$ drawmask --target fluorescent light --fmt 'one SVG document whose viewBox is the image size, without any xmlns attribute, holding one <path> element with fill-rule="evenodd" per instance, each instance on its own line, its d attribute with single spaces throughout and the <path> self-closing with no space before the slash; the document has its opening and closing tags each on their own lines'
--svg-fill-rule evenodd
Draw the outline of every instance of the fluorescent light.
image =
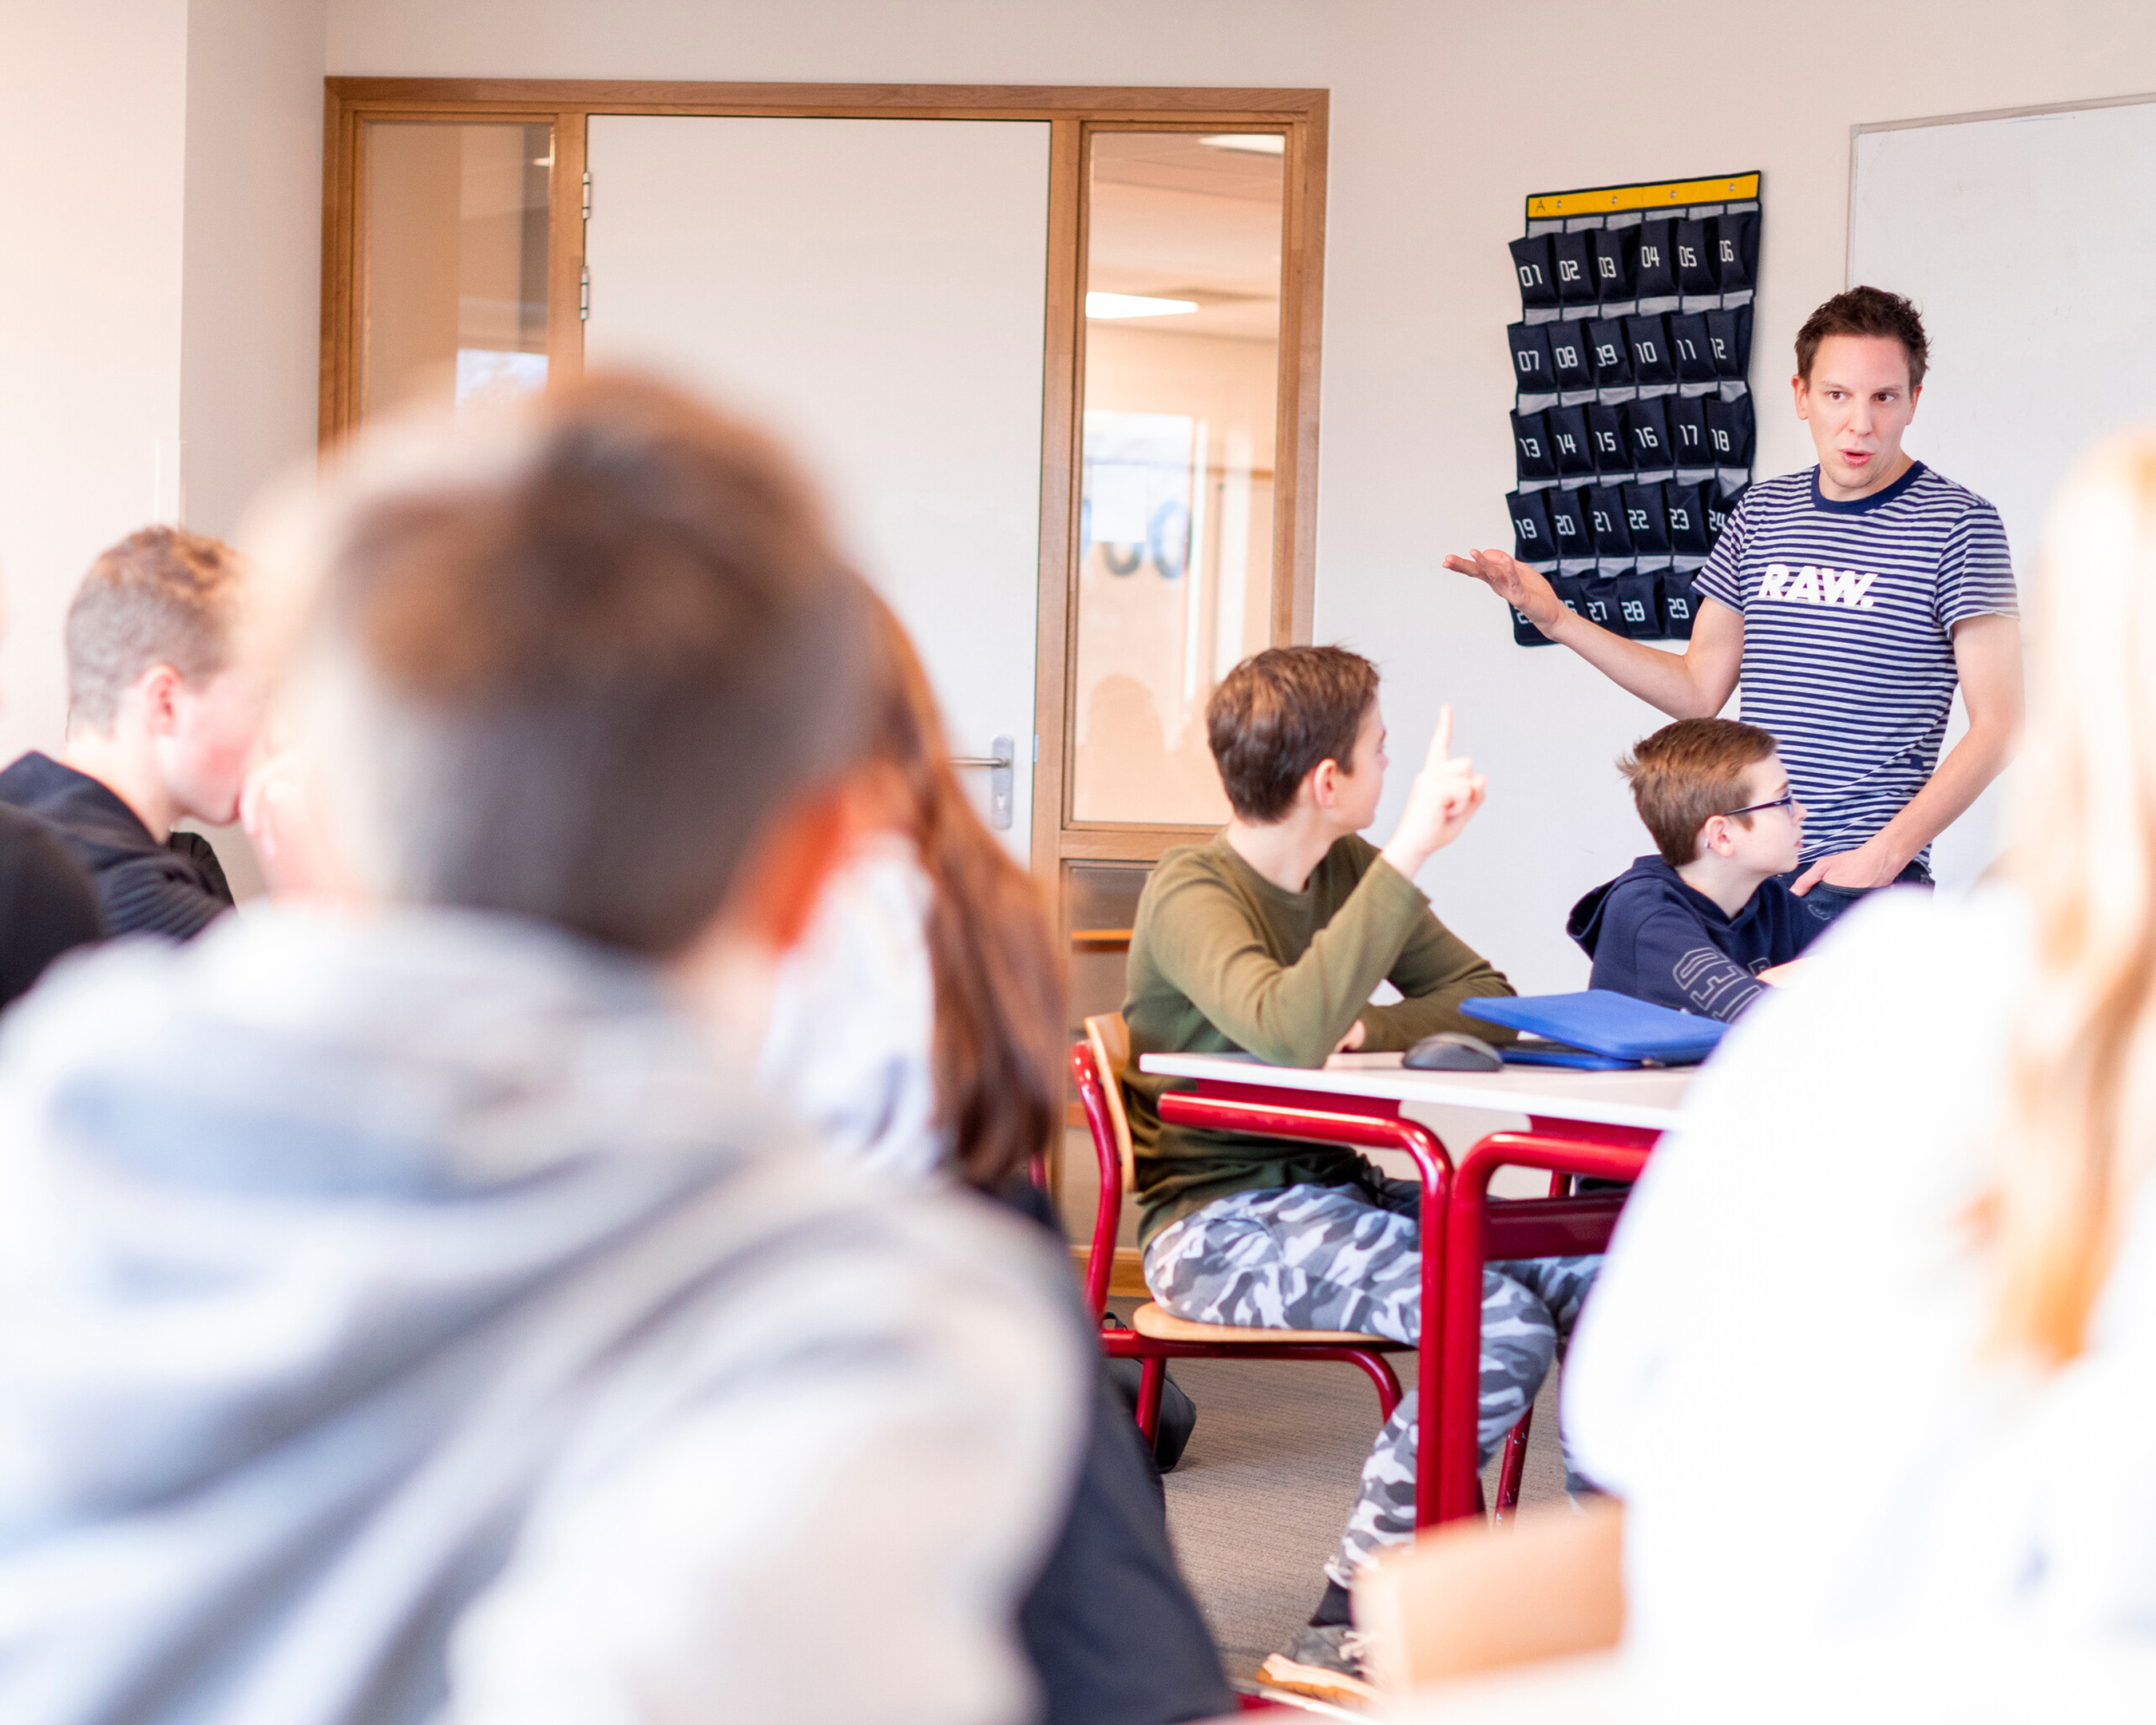
<svg viewBox="0 0 2156 1725">
<path fill-rule="evenodd" d="M 1192 300 L 1089 290 L 1086 297 L 1086 315 L 1089 319 L 1108 320 L 1192 314 L 1200 310 L 1198 303 Z"/>
<path fill-rule="evenodd" d="M 1272 156 L 1285 156 L 1285 134 L 1265 132 L 1251 132 L 1206 136 L 1200 140 L 1204 146 L 1219 149 Z"/>
</svg>

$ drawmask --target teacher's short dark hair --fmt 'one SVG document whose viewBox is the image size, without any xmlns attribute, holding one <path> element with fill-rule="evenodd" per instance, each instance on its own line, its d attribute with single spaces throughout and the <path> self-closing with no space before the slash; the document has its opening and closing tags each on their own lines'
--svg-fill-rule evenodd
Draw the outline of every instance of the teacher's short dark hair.
<svg viewBox="0 0 2156 1725">
<path fill-rule="evenodd" d="M 1214 691 L 1207 706 L 1208 738 L 1231 807 L 1245 820 L 1267 824 L 1285 818 L 1305 777 L 1327 758 L 1352 773 L 1354 747 L 1364 716 L 1375 701 L 1380 676 L 1371 660 L 1341 647 L 1306 645 L 1267 649 L 1238 665 Z"/>
<path fill-rule="evenodd" d="M 1907 356 L 1911 388 L 1922 384 L 1928 359 L 1928 342 L 1920 315 L 1909 299 L 1876 287 L 1861 285 L 1835 295 L 1815 309 L 1799 330 L 1795 344 L 1798 375 L 1809 382 L 1819 345 L 1830 336 L 1848 336 L 1889 338 L 1900 341 Z"/>
</svg>

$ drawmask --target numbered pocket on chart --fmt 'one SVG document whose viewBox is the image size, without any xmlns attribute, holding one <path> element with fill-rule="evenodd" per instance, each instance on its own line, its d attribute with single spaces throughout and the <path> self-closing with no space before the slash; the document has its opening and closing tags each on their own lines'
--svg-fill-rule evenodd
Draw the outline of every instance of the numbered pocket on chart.
<svg viewBox="0 0 2156 1725">
<path fill-rule="evenodd" d="M 1698 468 L 1717 465 L 1709 448 L 1702 398 L 1673 397 L 1666 398 L 1671 446 L 1677 468 Z"/>
<path fill-rule="evenodd" d="M 1709 533 L 1700 485 L 1671 483 L 1663 488 L 1670 549 L 1678 557 L 1706 555 L 1710 549 Z"/>
<path fill-rule="evenodd" d="M 1718 540 L 1733 518 L 1740 503 L 1751 487 L 1748 484 L 1727 492 L 1721 491 L 1718 486 L 1702 486 L 1710 544 Z"/>
<path fill-rule="evenodd" d="M 1647 220 L 1632 230 L 1635 257 L 1633 282 L 1635 296 L 1641 299 L 1674 295 L 1678 292 L 1672 245 L 1674 222 L 1669 219 Z"/>
<path fill-rule="evenodd" d="M 1513 413 L 1511 416 L 1516 449 L 1516 470 L 1518 480 L 1554 479 L 1557 475 L 1554 455 L 1550 443 L 1544 414 Z"/>
<path fill-rule="evenodd" d="M 1550 584 L 1560 601 L 1576 614 L 1587 615 L 1585 595 L 1586 582 L 1578 577 L 1553 574 L 1548 577 Z"/>
<path fill-rule="evenodd" d="M 1715 220 L 1715 246 L 1719 290 L 1724 294 L 1755 288 L 1758 245 L 1758 212 L 1726 213 Z"/>
<path fill-rule="evenodd" d="M 1507 495 L 1508 511 L 1512 522 L 1515 542 L 1513 556 L 1521 562 L 1538 562 L 1557 557 L 1555 536 L 1550 521 L 1548 505 L 1550 491 L 1516 491 Z"/>
<path fill-rule="evenodd" d="M 1554 408 L 1546 411 L 1544 417 L 1558 474 L 1561 478 L 1593 477 L 1597 469 L 1584 408 L 1575 406 Z"/>
<path fill-rule="evenodd" d="M 1604 478 L 1626 475 L 1635 470 L 1623 407 L 1595 403 L 1586 406 L 1585 415 L 1590 444 L 1598 475 Z"/>
<path fill-rule="evenodd" d="M 1633 274 L 1635 263 L 1635 228 L 1591 230 L 1588 236 L 1599 300 L 1604 303 L 1619 303 L 1634 300 Z"/>
<path fill-rule="evenodd" d="M 1523 309 L 1537 309 L 1554 306 L 1558 303 L 1554 275 L 1551 238 L 1548 234 L 1522 238 L 1509 243 Z"/>
<path fill-rule="evenodd" d="M 1595 387 L 1605 389 L 1630 386 L 1634 381 L 1630 350 L 1626 341 L 1623 319 L 1591 320 L 1587 324 L 1587 335 L 1590 347 Z"/>
<path fill-rule="evenodd" d="M 1548 323 L 1529 324 L 1523 321 L 1509 325 L 1507 334 L 1514 366 L 1517 388 L 1521 393 L 1551 393 L 1563 388 L 1555 377 L 1549 335 L 1553 326 Z"/>
<path fill-rule="evenodd" d="M 1599 557 L 1629 557 L 1633 548 L 1625 521 L 1624 501 L 1620 485 L 1584 487 L 1582 496 L 1594 549 Z"/>
<path fill-rule="evenodd" d="M 1656 578 L 1650 574 L 1635 574 L 1611 583 L 1619 623 L 1623 633 L 1636 639 L 1656 639 L 1662 633 L 1662 623 L 1656 589 Z"/>
<path fill-rule="evenodd" d="M 1718 376 L 1706 314 L 1674 314 L 1666 319 L 1668 337 L 1678 380 L 1681 382 L 1712 382 Z"/>
<path fill-rule="evenodd" d="M 1626 527 L 1635 553 L 1641 556 L 1666 556 L 1670 551 L 1667 517 L 1662 484 L 1632 484 L 1622 487 Z"/>
<path fill-rule="evenodd" d="M 1578 559 L 1593 555 L 1589 527 L 1584 507 L 1583 489 L 1547 492 L 1547 507 L 1558 555 L 1563 559 Z"/>
<path fill-rule="evenodd" d="M 1635 382 L 1643 387 L 1673 383 L 1677 381 L 1664 318 L 1660 316 L 1634 316 L 1623 320 Z"/>
<path fill-rule="evenodd" d="M 1712 350 L 1717 378 L 1727 381 L 1744 381 L 1748 376 L 1753 307 L 1748 304 L 1732 309 L 1705 313 L 1709 345 Z"/>
<path fill-rule="evenodd" d="M 1699 600 L 1694 583 L 1694 573 L 1670 570 L 1659 578 L 1661 632 L 1666 638 L 1690 639 Z"/>
<path fill-rule="evenodd" d="M 1514 643 L 1524 646 L 1544 646 L 1554 644 L 1528 620 L 1525 614 L 1514 608 L 1508 606 L 1512 622 Z"/>
<path fill-rule="evenodd" d="M 1674 223 L 1672 240 L 1677 291 L 1684 295 L 1708 295 L 1719 291 L 1713 239 L 1713 218 L 1680 219 Z"/>
<path fill-rule="evenodd" d="M 1541 331 L 1548 343 L 1556 387 L 1560 391 L 1587 390 L 1596 387 L 1595 375 L 1584 321 L 1568 321 L 1530 326 L 1517 326 L 1513 328 L 1532 327 Z"/>
<path fill-rule="evenodd" d="M 1652 470 L 1674 467 L 1668 414 L 1668 398 L 1642 398 L 1627 405 L 1625 413 L 1628 445 L 1636 470 Z"/>
<path fill-rule="evenodd" d="M 1597 575 L 1584 579 L 1581 587 L 1583 614 L 1600 626 L 1617 633 L 1624 633 L 1617 610 L 1615 585 L 1602 566 L 1598 565 Z M 1627 562 L 1620 567 L 1629 574 L 1631 566 Z"/>
<path fill-rule="evenodd" d="M 1553 272 L 1559 304 L 1566 305 L 1595 305 L 1599 296 L 1590 254 L 1589 234 L 1584 232 L 1557 234 L 1550 236 Z"/>
<path fill-rule="evenodd" d="M 1731 403 L 1713 397 L 1704 398 L 1703 410 L 1708 444 L 1717 466 L 1748 468 L 1753 462 L 1755 425 L 1752 400 L 1748 393 Z"/>
</svg>

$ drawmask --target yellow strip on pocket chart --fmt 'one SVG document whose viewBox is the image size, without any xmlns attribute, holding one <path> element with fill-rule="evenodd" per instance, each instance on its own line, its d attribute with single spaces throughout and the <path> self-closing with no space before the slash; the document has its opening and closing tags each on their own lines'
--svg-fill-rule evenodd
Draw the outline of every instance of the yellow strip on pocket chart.
<svg viewBox="0 0 2156 1725">
<path fill-rule="evenodd" d="M 1760 173 L 1757 172 L 1708 178 L 1532 194 L 1526 201 L 1529 220 L 1549 219 L 1656 208 L 1680 208 L 1692 204 L 1755 200 L 1759 197 Z"/>
</svg>

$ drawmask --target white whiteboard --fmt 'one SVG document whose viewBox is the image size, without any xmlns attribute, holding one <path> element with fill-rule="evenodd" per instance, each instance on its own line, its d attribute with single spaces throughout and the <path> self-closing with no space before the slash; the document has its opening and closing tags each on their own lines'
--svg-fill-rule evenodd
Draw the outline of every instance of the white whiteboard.
<svg viewBox="0 0 2156 1725">
<path fill-rule="evenodd" d="M 1853 141 L 1848 280 L 1901 292 L 1917 303 L 1931 341 L 1931 369 L 1906 444 L 1911 453 L 1994 501 L 2002 513 L 2023 588 L 2030 581 L 2049 498 L 2078 453 L 2106 433 L 2156 415 L 2156 206 L 2143 195 L 2156 172 L 2156 98 L 2124 103 L 1859 131 Z M 1970 880 L 1996 854 L 2002 787 L 1997 786 L 1938 842 L 1933 865 L 1943 882 Z M 1949 747 L 1964 728 L 1958 701 Z"/>
<path fill-rule="evenodd" d="M 588 121 L 590 305 L 586 362 L 656 367 L 750 412 L 782 433 L 828 492 L 850 549 L 911 632 L 942 703 L 953 753 L 983 757 L 999 735 L 1015 741 L 1013 819 L 999 837 L 1022 862 L 1029 850 L 1042 458 L 1049 126 L 1046 123 L 598 115 Z M 988 773 L 962 774 L 987 813 Z"/>
</svg>

